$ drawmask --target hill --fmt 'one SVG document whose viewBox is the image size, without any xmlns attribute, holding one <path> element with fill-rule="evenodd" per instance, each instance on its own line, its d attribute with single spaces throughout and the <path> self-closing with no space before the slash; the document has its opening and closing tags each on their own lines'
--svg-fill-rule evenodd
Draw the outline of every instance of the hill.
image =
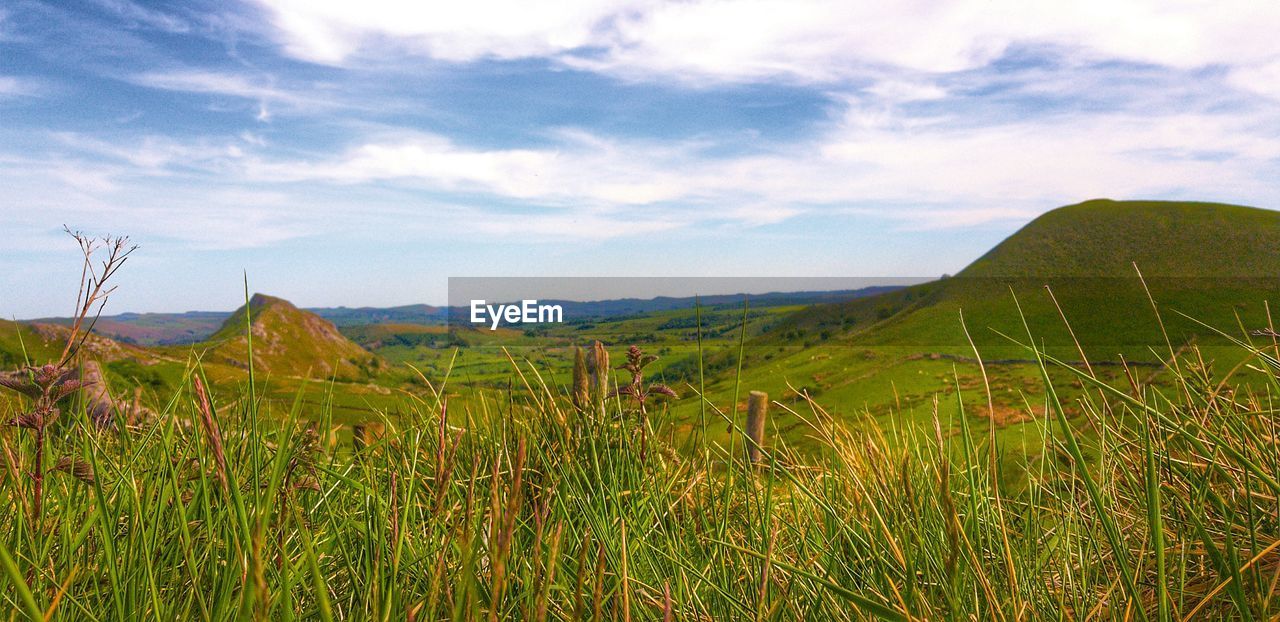
<svg viewBox="0 0 1280 622">
<path fill-rule="evenodd" d="M 1036 343 L 1064 361 L 1080 361 L 1082 352 L 1099 378 L 1127 391 L 1129 383 L 1120 361 L 1128 363 L 1139 381 L 1160 386 L 1168 379 L 1163 370 L 1170 351 L 1163 334 L 1178 353 L 1192 342 L 1201 348 L 1192 366 L 1227 374 L 1248 373 L 1225 340 L 1189 317 L 1237 336 L 1269 325 L 1266 301 L 1280 293 L 1280 212 L 1238 206 L 1206 203 L 1095 200 L 1056 209 L 1030 222 L 954 276 L 865 298 L 798 309 L 748 339 L 739 361 L 737 344 L 712 350 L 701 368 L 682 361 L 667 382 L 697 386 L 699 369 L 705 371 L 708 398 L 728 412 L 740 390 L 762 390 L 803 412 L 797 391 L 816 397 L 836 418 L 854 422 L 869 412 L 887 427 L 930 426 L 935 395 L 943 418 L 957 413 L 957 394 L 964 396 L 967 411 L 989 421 L 1014 448 L 1039 434 L 1037 425 L 1018 425 L 1044 412 L 1043 382 L 1029 352 L 1012 340 L 1027 342 L 1028 328 Z M 775 421 L 780 431 L 800 443 L 807 433 L 802 420 L 786 412 Z M 700 414 L 696 403 L 680 403 L 672 414 L 678 422 L 696 422 Z M 965 327 L 985 362 L 985 371 L 977 366 Z M 1071 410 L 1076 397 L 1064 388 L 1059 393 Z M 984 388 L 989 382 L 994 409 L 987 408 Z M 1062 387 L 1072 387 L 1068 373 L 1059 371 Z M 1158 320 L 1147 294 L 1148 288 L 1160 313 Z"/>
<path fill-rule="evenodd" d="M 958 276 L 972 278 L 1002 276 L 1057 277 L 1132 277 L 1132 264 L 1137 263 L 1146 276 L 1234 278 L 1274 275 L 1280 264 L 1280 213 L 1271 210 L 1215 203 L 1148 201 L 1118 201 L 1099 199 L 1055 209 L 1038 217 L 968 266 Z"/>
<path fill-rule="evenodd" d="M 233 315 L 227 311 L 188 311 L 181 314 L 126 314 L 100 316 L 94 328 L 97 334 L 137 346 L 178 346 L 207 340 Z M 386 334 L 394 329 L 409 334 L 423 333 L 415 326 L 445 326 L 452 315 L 455 324 L 465 324 L 471 308 L 422 305 L 405 305 L 396 307 L 306 307 L 302 309 L 332 322 L 346 336 L 360 343 L 370 333 Z M 547 305 L 561 305 L 568 318 L 584 321 L 648 314 L 691 308 L 697 303 L 705 308 L 729 308 L 741 306 L 745 293 L 712 296 L 603 299 L 587 302 L 546 300 Z M 843 301 L 898 289 L 895 285 L 877 285 L 873 287 L 807 292 L 775 292 L 751 295 L 751 305 L 778 307 Z M 70 325 L 70 317 L 43 317 L 31 323 Z"/>
<path fill-rule="evenodd" d="M 1090 355 L 1113 359 L 1120 355 L 1151 359 L 1151 348 L 1164 342 L 1147 296 L 1148 289 L 1159 306 L 1174 343 L 1213 338 L 1211 333 L 1182 314 L 1227 330 L 1235 330 L 1238 316 L 1248 327 L 1266 327 L 1265 300 L 1280 282 L 1280 211 L 1211 203 L 1095 200 L 1054 210 L 1038 217 L 953 277 L 861 300 L 804 309 L 779 326 L 775 337 L 823 333 L 857 344 L 910 346 L 941 351 L 968 350 L 968 343 L 959 322 L 961 311 L 978 345 L 998 346 L 1010 343 L 1001 334 L 1025 338 L 1022 315 L 1036 337 L 1064 352 L 1075 352 L 1073 335 Z M 1062 321 L 1063 314 L 1071 323 L 1071 333 Z"/>
<path fill-rule="evenodd" d="M 560 305 L 569 321 L 608 321 L 689 309 L 699 307 L 708 311 L 740 308 L 747 299 L 753 308 L 778 307 L 820 304 L 846 301 L 901 289 L 896 285 L 877 285 L 857 289 L 806 291 L 771 292 L 754 294 L 741 293 L 695 296 L 661 296 L 650 298 L 628 298 L 582 301 L 555 299 L 540 299 L 539 303 Z M 451 311 L 454 322 L 466 323 L 471 309 L 453 307 Z"/>
<path fill-rule="evenodd" d="M 302 310 L 285 300 L 262 294 L 254 294 L 247 304 L 234 312 L 205 343 L 207 360 L 243 367 L 247 360 L 248 340 L 245 334 L 246 312 L 253 339 L 253 361 L 256 371 L 276 375 L 322 379 L 357 380 L 366 379 L 383 366 L 380 359 L 343 336 L 332 323 L 310 312 Z"/>
<path fill-rule="evenodd" d="M 52 340 L 35 329 L 31 325 L 0 319 L 0 370 L 9 370 L 23 365 L 28 361 L 38 364 L 48 362 L 61 356 L 64 342 Z"/>
<path fill-rule="evenodd" d="M 29 360 L 34 364 L 42 364 L 53 361 L 61 356 L 70 331 L 70 327 L 56 324 L 17 322 L 0 320 L 0 370 L 19 366 Z M 165 359 L 153 351 L 101 335 L 95 330 L 82 341 L 81 350 L 92 358 L 108 363 L 127 360 L 149 365 Z"/>
<path fill-rule="evenodd" d="M 96 333 L 125 343 L 146 346 L 192 344 L 211 336 L 228 318 L 229 312 L 192 311 L 183 313 L 126 313 L 99 317 L 94 327 Z M 32 323 L 69 326 L 73 320 L 65 317 L 33 319 Z"/>
<path fill-rule="evenodd" d="M 95 333 L 126 343 L 147 346 L 194 344 L 210 338 L 233 315 L 229 311 L 189 311 L 181 313 L 124 313 L 99 317 L 95 327 Z M 465 324 L 470 312 L 469 308 L 453 308 L 414 304 L 394 307 L 311 307 L 302 309 L 331 322 L 354 341 L 360 341 L 369 332 L 361 329 L 370 326 L 373 333 L 388 333 L 387 328 L 375 328 L 381 325 L 389 325 L 394 329 L 403 328 L 405 333 L 420 333 L 414 326 L 440 327 L 449 324 L 450 317 Z M 701 296 L 612 299 L 585 302 L 544 299 L 543 304 L 561 304 L 567 317 L 582 321 L 617 318 L 691 308 L 698 304 L 705 308 L 733 308 L 741 305 L 745 294 Z M 785 306 L 837 302 L 894 290 L 899 286 L 873 286 L 852 290 L 777 292 L 750 295 L 753 306 Z M 31 320 L 30 323 L 70 325 L 72 318 L 52 317 Z"/>
</svg>

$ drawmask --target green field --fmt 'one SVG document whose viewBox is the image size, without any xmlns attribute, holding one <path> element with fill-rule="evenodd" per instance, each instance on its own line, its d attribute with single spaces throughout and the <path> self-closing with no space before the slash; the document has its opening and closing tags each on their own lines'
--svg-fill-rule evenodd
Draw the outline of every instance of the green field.
<svg viewBox="0 0 1280 622">
<path fill-rule="evenodd" d="M 953 277 L 842 303 L 781 306 L 708 306 L 495 331 L 402 322 L 334 325 L 283 300 L 255 294 L 210 337 L 194 345 L 142 347 L 91 336 L 78 356 L 101 361 L 112 393 L 147 407 L 145 417 L 119 406 L 109 427 L 94 423 L 73 385 L 64 399 L 41 398 L 30 371 L 4 376 L 0 415 L 15 422 L 1 437 L 7 494 L 0 561 L 8 619 L 772 619 L 1274 619 L 1280 562 L 1280 453 L 1276 449 L 1280 354 L 1268 307 L 1280 275 L 1280 213 L 1213 204 L 1091 202 L 1046 213 Z M 0 363 L 6 370 L 58 360 L 68 329 L 0 321 Z M 745 419 L 752 390 L 769 394 L 761 463 L 746 463 Z M 638 388 L 661 382 L 678 395 L 614 396 L 632 381 L 625 364 L 630 345 L 655 356 Z M 598 343 L 609 354 L 608 387 L 590 387 L 573 371 L 579 350 Z"/>
</svg>

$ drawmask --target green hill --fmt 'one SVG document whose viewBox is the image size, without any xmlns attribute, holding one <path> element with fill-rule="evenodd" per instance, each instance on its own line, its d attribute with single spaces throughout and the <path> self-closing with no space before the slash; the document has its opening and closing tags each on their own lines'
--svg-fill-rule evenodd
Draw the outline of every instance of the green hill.
<svg viewBox="0 0 1280 622">
<path fill-rule="evenodd" d="M 312 313 L 299 309 L 284 299 L 255 293 L 246 306 L 236 310 L 204 345 L 208 361 L 243 367 L 248 359 L 248 340 L 245 333 L 246 311 L 249 315 L 253 339 L 253 363 L 257 372 L 280 376 L 303 377 L 320 379 L 359 380 L 370 378 L 383 365 L 380 359 L 343 336 L 332 323 Z"/>
<path fill-rule="evenodd" d="M 933 396 L 940 395 L 944 415 L 956 412 L 956 391 L 964 394 L 970 414 L 988 415 L 981 374 L 963 327 L 967 326 L 987 367 L 995 409 L 990 418 L 1016 443 L 1028 426 L 1016 426 L 1044 410 L 1042 382 L 1028 352 L 1010 338 L 1026 343 L 1028 327 L 1036 343 L 1065 361 L 1079 361 L 1081 348 L 1098 376 L 1119 386 L 1128 384 L 1119 361 L 1123 358 L 1143 382 L 1162 383 L 1161 365 L 1169 356 L 1161 322 L 1175 351 L 1192 342 L 1201 348 L 1205 364 L 1226 372 L 1240 362 L 1220 346 L 1227 341 L 1182 314 L 1236 335 L 1268 326 L 1266 301 L 1280 295 L 1280 212 L 1222 204 L 1096 200 L 1056 209 L 1032 221 L 955 276 L 867 298 L 808 307 L 787 316 L 747 342 L 738 375 L 737 345 L 712 351 L 704 368 L 715 372 L 707 380 L 707 397 L 727 412 L 743 390 L 762 390 L 803 412 L 807 407 L 795 399 L 797 389 L 817 398 L 837 418 L 855 422 L 865 413 L 883 417 L 884 425 L 930 424 Z M 798 442 L 809 428 L 794 416 L 779 413 L 778 431 Z M 679 405 L 676 419 L 692 423 L 700 416 L 696 403 Z M 1160 311 L 1159 321 L 1146 294 L 1148 288 Z M 696 382 L 696 374 L 666 380 Z M 1071 386 L 1064 371 L 1062 386 Z"/>
<path fill-rule="evenodd" d="M 8 370 L 25 364 L 29 361 L 35 364 L 41 364 L 52 361 L 60 356 L 65 342 L 53 340 L 39 332 L 29 324 L 0 320 L 0 370 Z"/>
<path fill-rule="evenodd" d="M 15 322 L 0 320 L 0 369 L 17 367 L 29 361 L 33 364 L 43 364 L 53 362 L 61 356 L 70 333 L 69 326 L 36 322 Z M 138 364 L 153 365 L 166 359 L 156 352 L 142 347 L 118 341 L 100 334 L 95 330 L 80 342 L 81 352 L 104 363 L 111 363 L 128 360 Z"/>
<path fill-rule="evenodd" d="M 1100 199 L 1055 209 L 1035 219 L 966 268 L 958 276 L 1102 277 L 1133 276 L 1132 263 L 1137 263 L 1146 276 L 1177 277 L 1250 277 L 1275 275 L 1280 266 L 1280 212 L 1249 207 L 1199 202 L 1119 201 Z"/>
<path fill-rule="evenodd" d="M 994 348 L 1009 344 L 1002 334 L 1025 339 L 1019 306 L 1036 339 L 1066 355 L 1076 351 L 1072 333 L 1090 357 L 1151 359 L 1153 346 L 1163 346 L 1163 337 L 1146 295 L 1148 289 L 1161 309 L 1165 325 L 1174 344 L 1215 339 L 1211 333 L 1182 315 L 1237 333 L 1237 317 L 1250 328 L 1267 326 L 1264 301 L 1280 291 L 1280 212 L 1223 204 L 1095 200 L 1054 210 L 1040 216 L 953 277 L 866 299 L 815 307 L 798 313 L 780 327 L 778 335 L 821 335 L 855 344 L 909 346 L 943 353 L 969 349 L 959 321 L 961 311 L 976 343 Z M 1071 321 L 1069 333 L 1061 316 Z"/>
</svg>

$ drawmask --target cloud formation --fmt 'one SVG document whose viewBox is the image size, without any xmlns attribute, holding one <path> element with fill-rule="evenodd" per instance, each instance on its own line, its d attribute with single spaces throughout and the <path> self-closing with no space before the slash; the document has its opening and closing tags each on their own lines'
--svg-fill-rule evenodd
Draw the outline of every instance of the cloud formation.
<svg viewBox="0 0 1280 622">
<path fill-rule="evenodd" d="M 1273 29 L 1280 21 L 1280 4 L 1240 0 L 1217 2 L 1199 0 L 1115 2 L 1092 0 L 1068 3 L 1012 0 L 961 0 L 954 2 L 855 3 L 836 0 L 694 0 L 680 3 L 651 0 L 578 1 L 544 4 L 497 0 L 462 3 L 407 3 L 385 0 L 350 3 L 337 1 L 259 0 L 270 15 L 278 37 L 291 55 L 314 62 L 344 64 L 363 55 L 415 54 L 446 61 L 546 57 L 573 67 L 633 77 L 672 77 L 691 80 L 755 80 L 778 76 L 808 82 L 829 82 L 894 68 L 930 73 L 958 72 L 987 65 L 1018 46 L 1055 47 L 1087 59 L 1118 59 L 1184 69 L 1214 65 L 1250 68 L 1280 60 Z"/>
</svg>

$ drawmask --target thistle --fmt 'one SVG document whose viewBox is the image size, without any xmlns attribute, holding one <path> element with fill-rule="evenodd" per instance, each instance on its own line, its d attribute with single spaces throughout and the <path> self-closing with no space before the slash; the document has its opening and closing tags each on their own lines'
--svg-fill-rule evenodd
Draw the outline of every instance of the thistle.
<svg viewBox="0 0 1280 622">
<path fill-rule="evenodd" d="M 81 384 L 75 369 L 66 369 L 51 364 L 38 367 L 28 367 L 19 371 L 0 375 L 0 386 L 13 390 L 33 400 L 32 409 L 15 417 L 9 423 L 22 429 L 35 430 L 42 430 L 56 420 L 60 413 L 57 403 L 80 388 Z"/>
<path fill-rule="evenodd" d="M 644 368 L 660 358 L 655 355 L 647 355 L 637 346 L 633 345 L 628 349 L 625 363 L 617 369 L 628 371 L 631 375 L 630 383 L 619 388 L 609 395 L 618 397 L 629 396 L 636 405 L 635 410 L 640 420 L 641 436 L 641 460 L 647 455 L 647 403 L 650 398 L 656 395 L 662 395 L 670 397 L 678 397 L 677 393 L 665 384 L 657 383 L 644 384 Z"/>
</svg>

